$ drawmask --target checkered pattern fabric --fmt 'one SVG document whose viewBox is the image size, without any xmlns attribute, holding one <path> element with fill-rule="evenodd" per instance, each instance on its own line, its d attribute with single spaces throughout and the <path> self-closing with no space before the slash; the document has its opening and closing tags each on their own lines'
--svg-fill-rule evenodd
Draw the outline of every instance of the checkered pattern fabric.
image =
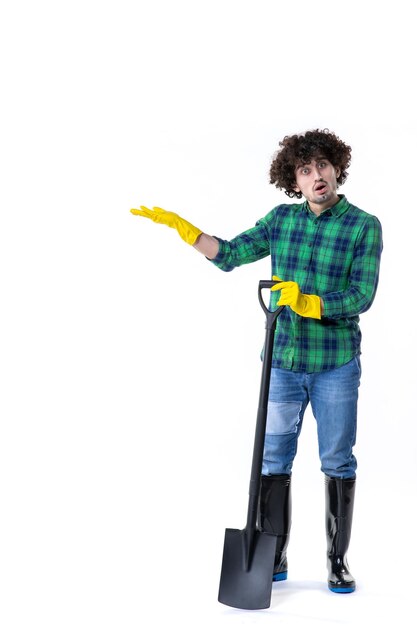
<svg viewBox="0 0 417 626">
<path fill-rule="evenodd" d="M 382 228 L 377 218 L 349 203 L 345 196 L 341 195 L 337 204 L 317 217 L 310 209 L 307 202 L 299 204 L 279 205 L 257 222 L 255 226 L 229 241 L 218 238 L 220 245 L 218 255 L 211 261 L 224 272 L 271 255 L 271 275 L 278 275 L 282 280 L 298 282 L 302 293 L 320 295 L 324 304 L 322 320 L 300 317 L 287 306 L 278 319 L 274 343 L 273 366 L 308 373 L 324 371 L 341 366 L 360 353 L 361 335 L 359 324 L 359 315 L 369 309 L 374 299 L 378 283 L 380 259 L 382 248 Z M 279 292 L 271 292 L 270 309 L 276 308 Z"/>
</svg>

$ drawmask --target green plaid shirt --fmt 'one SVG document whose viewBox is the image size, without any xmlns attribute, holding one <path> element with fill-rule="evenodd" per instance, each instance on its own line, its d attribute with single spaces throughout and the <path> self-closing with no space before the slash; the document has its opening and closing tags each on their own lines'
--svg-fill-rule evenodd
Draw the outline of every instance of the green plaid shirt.
<svg viewBox="0 0 417 626">
<path fill-rule="evenodd" d="M 222 270 L 229 271 L 240 265 L 252 263 L 271 254 L 271 275 L 276 275 L 285 281 L 296 281 L 303 293 L 319 295 L 323 300 L 324 308 L 321 320 L 301 317 L 286 306 L 277 321 L 272 366 L 308 373 L 325 371 L 339 367 L 360 353 L 361 335 L 358 316 L 369 308 L 373 302 L 378 282 L 380 257 L 382 249 L 382 230 L 378 219 L 349 203 L 345 196 L 341 195 L 336 205 L 326 210 L 318 218 L 310 209 L 307 202 L 299 204 L 279 205 L 257 222 L 255 226 L 229 241 L 218 239 L 220 245 L 218 255 L 211 261 Z M 279 292 L 271 292 L 270 305 L 271 310 L 276 309 Z"/>
</svg>

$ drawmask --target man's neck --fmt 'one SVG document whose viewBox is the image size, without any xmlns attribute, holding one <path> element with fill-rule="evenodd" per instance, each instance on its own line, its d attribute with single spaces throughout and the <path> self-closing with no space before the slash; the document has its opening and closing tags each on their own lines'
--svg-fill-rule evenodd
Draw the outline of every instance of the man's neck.
<svg viewBox="0 0 417 626">
<path fill-rule="evenodd" d="M 336 205 L 339 200 L 339 196 L 336 196 L 336 197 L 323 204 L 319 204 L 308 202 L 309 207 L 312 212 L 317 216 L 318 216 L 325 211 L 330 208 Z"/>
</svg>

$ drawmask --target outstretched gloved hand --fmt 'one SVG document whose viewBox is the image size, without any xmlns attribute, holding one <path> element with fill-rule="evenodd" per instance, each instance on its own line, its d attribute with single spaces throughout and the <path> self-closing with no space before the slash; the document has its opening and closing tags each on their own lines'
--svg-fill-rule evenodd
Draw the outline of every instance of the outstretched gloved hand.
<svg viewBox="0 0 417 626">
<path fill-rule="evenodd" d="M 320 297 L 316 295 L 304 294 L 300 291 L 299 285 L 295 282 L 289 281 L 276 283 L 271 289 L 271 291 L 282 291 L 278 302 L 278 306 L 287 305 L 296 313 L 301 316 L 310 318 L 321 319 L 321 302 Z M 273 276 L 273 280 L 281 281 L 281 279 L 276 276 Z"/>
<path fill-rule="evenodd" d="M 176 229 L 181 238 L 187 243 L 191 245 L 195 243 L 202 231 L 184 219 L 174 212 L 170 212 L 158 207 L 154 207 L 150 209 L 144 206 L 140 206 L 140 209 L 131 208 L 131 213 L 135 215 L 139 215 L 150 219 L 156 223 L 164 224 L 172 228 Z"/>
</svg>

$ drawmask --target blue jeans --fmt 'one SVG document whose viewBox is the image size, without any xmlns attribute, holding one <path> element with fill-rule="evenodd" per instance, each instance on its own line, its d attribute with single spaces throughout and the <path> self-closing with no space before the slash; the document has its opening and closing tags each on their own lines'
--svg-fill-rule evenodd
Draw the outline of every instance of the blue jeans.
<svg viewBox="0 0 417 626">
<path fill-rule="evenodd" d="M 301 432 L 304 413 L 309 401 L 317 424 L 319 451 L 322 471 L 329 476 L 339 478 L 354 478 L 357 465 L 353 450 L 356 438 L 358 388 L 360 384 L 361 368 L 359 355 L 343 366 L 326 372 L 306 374 L 272 367 L 262 472 L 264 475 L 273 474 L 291 474 L 293 463 L 297 450 L 298 438 Z"/>
</svg>

